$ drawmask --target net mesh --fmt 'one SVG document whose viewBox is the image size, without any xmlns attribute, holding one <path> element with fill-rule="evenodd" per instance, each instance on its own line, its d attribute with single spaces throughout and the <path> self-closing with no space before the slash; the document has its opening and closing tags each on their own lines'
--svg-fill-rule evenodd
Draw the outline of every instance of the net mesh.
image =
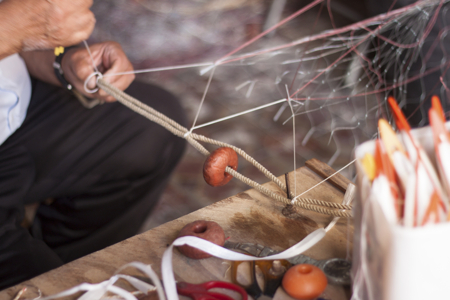
<svg viewBox="0 0 450 300">
<path fill-rule="evenodd" d="M 388 12 L 387 14 L 370 19 L 339 29 L 330 30 L 285 44 L 260 49 L 255 45 L 256 51 L 227 57 L 220 61 L 214 72 L 215 77 L 225 76 L 222 71 L 230 75 L 228 68 L 234 68 L 233 76 L 227 79 L 230 86 L 235 86 L 234 91 L 223 92 L 230 97 L 228 103 L 236 102 L 236 111 L 284 98 L 291 99 L 292 111 L 287 102 L 282 103 L 274 117 L 274 122 L 290 123 L 294 117 L 299 128 L 294 139 L 305 146 L 313 139 L 325 136 L 327 140 L 326 147 L 334 148 L 334 152 L 328 160 L 328 164 L 333 165 L 345 152 L 346 160 L 350 159 L 353 147 L 377 134 L 377 120 L 381 117 L 391 119 L 386 103 L 388 95 L 393 95 L 404 109 L 412 124 L 419 126 L 427 123 L 427 106 L 432 93 L 440 95 L 443 100 L 447 99 L 445 82 L 447 67 L 446 59 L 449 45 L 447 38 L 448 1 L 421 1 L 413 5 Z"/>
<path fill-rule="evenodd" d="M 269 38 L 260 38 L 230 54 L 224 55 L 228 50 L 238 47 L 236 32 L 221 51 L 207 51 L 203 60 L 200 54 L 190 55 L 190 59 L 182 60 L 183 48 L 174 63 L 211 62 L 211 66 L 158 72 L 146 76 L 180 95 L 189 111 L 193 131 L 241 147 L 270 170 L 286 163 L 283 171 L 274 170 L 274 174 L 281 174 L 292 170 L 293 156 L 300 167 L 301 161 L 314 157 L 321 159 L 337 169 L 352 160 L 355 146 L 377 135 L 377 121 L 380 117 L 391 118 L 386 102 L 388 94 L 395 97 L 413 125 L 419 126 L 427 124 L 427 113 L 431 94 L 440 95 L 446 112 L 448 107 L 447 81 L 448 57 L 450 43 L 448 35 L 449 1 L 445 0 L 420 1 L 344 27 L 336 27 L 333 6 L 334 1 L 316 0 L 294 14 L 295 18 L 277 28 L 277 34 Z M 224 23 L 220 13 L 203 12 L 200 19 L 230 27 L 215 34 L 203 34 L 208 23 L 203 23 L 201 38 L 216 40 L 218 35 L 227 36 L 233 25 L 230 21 Z M 152 3 L 153 15 L 159 1 L 141 1 L 140 9 L 132 6 L 133 14 Z M 244 8 L 251 14 L 261 12 L 261 6 L 254 1 Z M 138 56 L 141 61 L 145 46 L 142 31 Z M 354 171 L 350 168 L 347 172 L 347 177 L 353 177 Z M 240 169 L 250 177 L 255 178 L 254 173 Z M 165 18 L 173 21 L 174 10 Z M 247 17 L 249 24 L 259 17 Z M 109 25 L 122 23 L 109 19 Z M 230 118 L 248 110 L 253 112 Z M 100 29 L 96 34 L 104 36 L 105 32 Z M 240 33 L 248 39 L 249 31 Z M 158 66 L 167 64 L 163 58 Z M 161 17 L 163 12 L 157 10 L 156 14 Z M 216 26 L 211 26 L 211 31 L 218 30 Z M 237 190 L 230 189 L 230 194 L 235 194 Z M 129 44 L 127 35 L 124 44 Z M 187 15 L 184 9 L 180 15 Z"/>
</svg>

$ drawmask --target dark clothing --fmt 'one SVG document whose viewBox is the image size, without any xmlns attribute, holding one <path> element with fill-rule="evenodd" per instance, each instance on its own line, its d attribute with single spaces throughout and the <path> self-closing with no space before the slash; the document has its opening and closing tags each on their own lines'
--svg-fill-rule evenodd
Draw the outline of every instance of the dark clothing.
<svg viewBox="0 0 450 300">
<path fill-rule="evenodd" d="M 173 135 L 162 127 L 133 112 L 118 102 L 101 105 L 89 110 L 83 107 L 69 91 L 33 79 L 33 94 L 26 118 L 22 126 L 0 146 L 0 289 L 13 285 L 134 235 L 156 203 L 185 148 L 184 140 Z M 184 125 L 184 115 L 176 98 L 160 88 L 135 81 L 126 92 Z M 49 198 L 54 199 L 52 204 L 40 204 L 33 224 L 29 231 L 19 226 L 24 216 L 24 205 L 43 201 Z"/>
</svg>

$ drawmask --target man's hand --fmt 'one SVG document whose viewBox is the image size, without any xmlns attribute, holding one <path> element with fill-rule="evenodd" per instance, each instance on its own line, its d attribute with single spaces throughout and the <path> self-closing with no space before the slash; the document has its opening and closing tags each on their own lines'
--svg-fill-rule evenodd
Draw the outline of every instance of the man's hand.
<svg viewBox="0 0 450 300">
<path fill-rule="evenodd" d="M 95 25 L 95 18 L 93 14 L 90 10 L 93 0 L 5 0 L 0 3 L 0 27 L 2 28 L 0 32 L 0 59 L 14 53 L 33 50 L 53 48 L 57 46 L 67 46 L 77 44 L 89 37 Z"/>
<path fill-rule="evenodd" d="M 70 49 L 65 53 L 61 63 L 65 79 L 75 88 L 80 92 L 90 98 L 98 98 L 108 102 L 114 101 L 114 98 L 108 95 L 102 90 L 92 94 L 87 93 L 84 89 L 84 82 L 89 76 L 95 72 L 93 63 L 86 48 L 80 47 Z M 133 67 L 118 43 L 114 42 L 105 42 L 89 46 L 97 69 L 104 75 L 133 71 Z M 29 72 L 32 76 L 49 83 L 56 85 L 61 85 L 55 75 L 54 70 L 52 65 L 55 59 L 54 50 L 48 50 L 44 51 L 29 51 L 20 53 L 26 64 Z M 135 78 L 134 74 L 105 77 L 105 79 L 121 90 L 126 89 Z M 96 86 L 96 80 L 94 75 L 88 85 L 88 89 L 94 89 Z"/>
<path fill-rule="evenodd" d="M 85 81 L 95 70 L 87 49 L 80 47 L 81 48 L 70 49 L 63 58 L 62 63 L 62 67 L 66 80 L 70 83 L 80 92 L 89 97 L 99 98 L 105 101 L 110 102 L 115 100 L 112 96 L 108 95 L 105 91 L 101 90 L 93 94 L 87 93 L 84 89 L 84 85 Z M 105 42 L 90 46 L 90 50 L 95 64 L 100 72 L 105 75 L 131 71 L 133 71 L 133 67 L 118 43 L 112 42 Z M 135 74 L 127 74 L 108 77 L 105 79 L 121 90 L 125 90 L 135 78 Z M 94 89 L 96 85 L 95 77 L 92 77 L 87 86 L 90 89 Z"/>
<path fill-rule="evenodd" d="M 39 0 L 25 1 L 21 0 L 21 5 L 27 5 L 20 10 L 25 11 L 36 24 L 26 24 L 34 27 L 28 26 L 25 28 L 27 35 L 23 42 L 23 51 L 53 48 L 57 46 L 67 46 L 76 44 L 88 38 L 95 26 L 95 18 L 90 9 L 94 1 L 90 0 Z M 39 14 L 36 14 L 36 3 L 43 3 Z M 26 16 L 22 16 L 22 20 L 26 19 Z"/>
</svg>

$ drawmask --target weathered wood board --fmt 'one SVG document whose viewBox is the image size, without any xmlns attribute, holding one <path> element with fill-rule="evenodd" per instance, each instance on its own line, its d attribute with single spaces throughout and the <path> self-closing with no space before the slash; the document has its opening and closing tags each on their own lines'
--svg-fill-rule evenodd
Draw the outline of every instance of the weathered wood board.
<svg viewBox="0 0 450 300">
<path fill-rule="evenodd" d="M 269 198 L 254 190 L 249 190 L 223 200 L 141 234 L 84 257 L 18 285 L 0 292 L 0 300 L 11 300 L 23 286 L 31 286 L 40 289 L 43 295 L 51 295 L 84 282 L 97 283 L 106 280 L 121 266 L 129 262 L 138 261 L 151 265 L 156 272 L 160 274 L 160 259 L 168 245 L 175 239 L 179 230 L 186 224 L 195 220 L 202 219 L 215 221 L 221 225 L 230 241 L 245 243 L 257 243 L 278 250 L 283 250 L 297 243 L 313 230 L 328 225 L 332 217 L 297 208 L 288 212 L 283 204 Z M 229 280 L 228 264 L 217 258 L 211 258 L 198 261 L 186 258 L 175 249 L 173 263 L 177 280 L 193 283 L 199 283 L 211 280 Z M 315 259 L 326 259 L 335 257 L 351 259 L 353 229 L 352 220 L 340 219 L 334 228 L 316 245 L 304 253 Z M 308 189 L 323 179 L 323 178 L 305 166 L 290 174 L 291 189 L 298 194 Z M 306 197 L 341 203 L 344 193 L 327 182 L 303 195 Z M 324 294 L 325 298 L 335 300 L 350 299 L 349 290 L 338 286 L 329 285 Z M 266 183 L 265 187 L 282 194 L 281 190 L 273 183 Z M 279 291 L 274 298 L 290 298 Z M 279 178 L 284 181 L 284 176 Z"/>
</svg>

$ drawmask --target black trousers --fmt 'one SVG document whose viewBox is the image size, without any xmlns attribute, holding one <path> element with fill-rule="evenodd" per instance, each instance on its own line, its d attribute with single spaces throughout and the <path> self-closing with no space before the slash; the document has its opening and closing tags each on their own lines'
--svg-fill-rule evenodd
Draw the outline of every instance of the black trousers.
<svg viewBox="0 0 450 300">
<path fill-rule="evenodd" d="M 95 107 L 90 110 L 86 109 L 66 90 L 34 80 L 32 98 L 24 124 L 0 146 L 0 289 L 13 285 L 134 235 L 156 203 L 164 188 L 172 171 L 183 154 L 185 142 L 158 125 L 133 112 L 119 103 L 110 103 Z M 182 124 L 185 120 L 183 112 L 176 98 L 159 87 L 135 82 L 125 91 Z M 41 203 L 30 231 L 22 228 L 20 224 L 24 216 L 24 204 Z M 48 198 L 55 199 L 51 204 L 42 204 Z"/>
</svg>

